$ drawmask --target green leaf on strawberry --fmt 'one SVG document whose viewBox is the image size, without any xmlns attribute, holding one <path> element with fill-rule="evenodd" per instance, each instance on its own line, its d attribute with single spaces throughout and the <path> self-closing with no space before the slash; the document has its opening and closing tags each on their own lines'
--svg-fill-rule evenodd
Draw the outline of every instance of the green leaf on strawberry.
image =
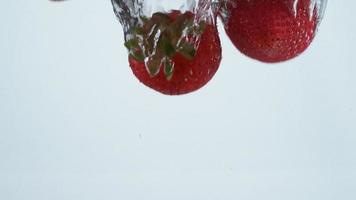
<svg viewBox="0 0 356 200">
<path fill-rule="evenodd" d="M 151 18 L 141 17 L 142 22 L 143 23 L 131 28 L 131 32 L 130 39 L 125 42 L 125 46 L 129 51 L 129 55 L 136 60 L 142 62 L 144 60 L 147 70 L 152 78 L 159 72 L 162 64 L 169 67 L 165 71 L 167 80 L 170 80 L 173 75 L 173 63 L 172 59 L 177 53 L 190 60 L 194 58 L 197 46 L 191 41 L 189 39 L 200 36 L 204 31 L 206 25 L 204 21 L 200 21 L 196 26 L 194 23 L 194 16 L 192 13 L 188 12 L 172 17 L 172 14 L 158 12 L 153 14 Z"/>
</svg>

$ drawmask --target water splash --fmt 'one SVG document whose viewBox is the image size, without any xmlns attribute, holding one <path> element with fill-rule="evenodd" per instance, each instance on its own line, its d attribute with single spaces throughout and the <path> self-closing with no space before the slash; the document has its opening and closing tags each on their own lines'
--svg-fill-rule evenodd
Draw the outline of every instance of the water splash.
<svg viewBox="0 0 356 200">
<path fill-rule="evenodd" d="M 189 57 L 192 50 L 191 46 L 196 50 L 199 46 L 200 38 L 201 34 L 196 34 L 207 24 L 216 26 L 216 19 L 218 8 L 217 0 L 169 0 L 112 0 L 114 11 L 122 26 L 124 33 L 125 45 L 128 49 L 130 55 L 144 62 L 149 73 L 153 76 L 157 75 L 160 70 L 161 66 L 165 66 L 167 78 L 169 78 L 170 72 L 174 68 L 174 64 L 170 57 L 166 55 L 168 53 L 157 50 L 159 45 L 158 42 L 168 32 L 172 22 L 164 23 L 166 16 L 170 16 L 174 12 L 180 11 L 178 16 L 188 13 L 193 15 L 192 23 L 185 23 L 179 33 L 176 41 L 168 45 L 176 51 L 185 47 L 180 53 Z M 138 34 L 143 30 L 147 31 L 143 34 Z M 172 41 L 172 35 L 168 38 Z M 140 55 L 134 55 L 141 51 Z M 148 25 L 149 30 L 146 29 Z"/>
<path fill-rule="evenodd" d="M 317 19 L 320 23 L 324 15 L 325 9 L 327 4 L 327 0 L 310 0 L 309 11 L 309 15 L 310 21 L 313 17 L 315 11 L 317 15 Z M 293 10 L 294 16 L 297 16 L 297 8 L 298 2 L 301 0 L 293 0 Z"/>
<path fill-rule="evenodd" d="M 328 0 L 310 0 L 309 11 L 309 16 L 311 20 L 314 14 L 314 11 L 316 11 L 318 24 L 322 21 L 327 3 Z M 221 6 L 221 10 L 220 15 L 223 22 L 227 20 L 229 16 L 229 14 L 227 8 L 227 4 L 229 4 L 233 6 L 234 7 L 238 6 L 238 3 L 234 0 L 216 0 L 212 2 L 216 3 L 214 4 L 218 4 Z M 297 16 L 298 9 L 297 8 L 298 4 L 300 0 L 285 0 L 285 4 L 289 7 L 290 12 L 295 16 Z"/>
</svg>

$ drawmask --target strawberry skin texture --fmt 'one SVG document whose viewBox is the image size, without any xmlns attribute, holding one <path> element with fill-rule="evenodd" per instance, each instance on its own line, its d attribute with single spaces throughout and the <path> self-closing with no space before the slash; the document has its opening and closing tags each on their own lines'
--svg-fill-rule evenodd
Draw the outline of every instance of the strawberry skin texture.
<svg viewBox="0 0 356 200">
<path fill-rule="evenodd" d="M 134 74 L 138 79 L 141 82 L 145 85 L 161 93 L 168 95 L 180 95 L 189 93 L 197 90 L 202 87 L 208 82 L 210 81 L 218 69 L 221 61 L 221 45 L 216 26 L 207 23 L 205 30 L 201 36 L 200 43 L 196 52 L 196 54 L 192 60 L 188 60 L 178 53 L 173 57 L 174 67 L 173 77 L 168 81 L 162 69 L 160 71 L 155 77 L 151 77 L 147 71 L 144 62 L 140 62 L 129 56 L 129 60 L 130 66 Z"/>
<path fill-rule="evenodd" d="M 225 23 L 225 29 L 227 34 L 232 42 L 243 54 L 263 62 L 272 63 L 285 61 L 293 58 L 301 54 L 310 44 L 314 37 L 317 25 L 317 14 L 315 10 L 310 18 L 309 9 L 310 0 L 299 0 L 297 7 L 297 15 L 295 16 L 293 12 L 293 0 L 231 0 L 231 3 L 228 3 L 227 8 L 229 16 Z"/>
</svg>

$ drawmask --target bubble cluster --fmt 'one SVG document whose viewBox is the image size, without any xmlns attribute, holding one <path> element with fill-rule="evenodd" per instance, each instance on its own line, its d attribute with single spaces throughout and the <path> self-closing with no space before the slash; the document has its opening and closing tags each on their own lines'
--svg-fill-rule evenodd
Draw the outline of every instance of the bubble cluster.
<svg viewBox="0 0 356 200">
<path fill-rule="evenodd" d="M 169 72 L 174 66 L 170 54 L 166 52 L 167 48 L 171 48 L 175 52 L 179 52 L 188 57 L 195 52 L 199 45 L 201 37 L 201 33 L 207 24 L 215 26 L 218 8 L 217 2 L 208 0 L 176 0 L 172 1 L 162 0 L 112 0 L 114 11 L 116 15 L 123 27 L 125 43 L 130 55 L 140 60 L 144 61 L 148 72 L 154 76 L 159 72 L 161 66 L 166 64 Z M 167 40 L 174 41 L 166 46 L 164 43 L 162 49 L 158 49 L 162 40 Z M 174 20 L 167 20 L 167 16 Z M 188 16 L 187 13 L 191 16 L 186 18 L 184 15 Z M 176 22 L 180 20 L 182 22 Z M 172 29 L 174 33 L 172 35 Z"/>
</svg>

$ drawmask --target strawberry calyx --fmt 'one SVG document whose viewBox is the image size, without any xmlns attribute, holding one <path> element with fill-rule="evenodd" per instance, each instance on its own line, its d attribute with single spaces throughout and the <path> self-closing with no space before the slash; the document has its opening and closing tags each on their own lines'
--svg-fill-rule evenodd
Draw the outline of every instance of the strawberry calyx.
<svg viewBox="0 0 356 200">
<path fill-rule="evenodd" d="M 164 67 L 164 72 L 168 81 L 172 78 L 174 69 L 174 63 L 173 58 L 176 54 L 180 54 L 186 59 L 191 60 L 194 58 L 197 50 L 196 39 L 204 32 L 206 24 L 204 20 L 198 23 L 194 22 L 194 14 L 190 12 L 181 13 L 178 11 L 174 11 L 170 13 L 155 12 L 151 18 L 140 17 L 142 23 L 131 28 L 131 34 L 128 40 L 126 40 L 125 45 L 129 52 L 130 57 L 140 62 L 144 62 L 147 70 L 151 77 L 157 76 L 162 66 Z"/>
</svg>

